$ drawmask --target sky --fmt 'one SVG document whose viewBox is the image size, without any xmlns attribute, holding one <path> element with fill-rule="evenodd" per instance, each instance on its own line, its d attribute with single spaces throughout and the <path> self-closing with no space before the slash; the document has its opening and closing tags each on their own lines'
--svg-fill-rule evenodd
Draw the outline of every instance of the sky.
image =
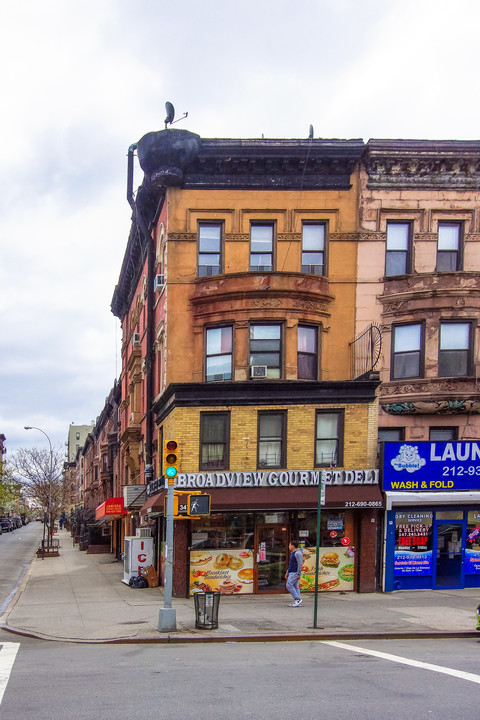
<svg viewBox="0 0 480 720">
<path fill-rule="evenodd" d="M 43 446 L 48 440 L 38 431 L 24 431 L 25 424 L 42 429 L 55 449 L 63 452 L 69 425 L 95 422 L 120 371 L 120 326 L 109 310 L 130 230 L 131 211 L 126 199 L 127 150 L 147 132 L 164 129 L 165 101 L 174 103 L 177 119 L 187 112 L 189 117 L 175 125 L 208 138 L 307 138 L 312 123 L 315 137 L 334 138 L 479 139 L 480 95 L 478 91 L 478 35 L 480 7 L 478 0 L 305 0 L 201 0 L 0 0 L 0 74 L 2 147 L 0 153 L 0 433 L 5 434 L 8 453 L 19 447 Z"/>
</svg>

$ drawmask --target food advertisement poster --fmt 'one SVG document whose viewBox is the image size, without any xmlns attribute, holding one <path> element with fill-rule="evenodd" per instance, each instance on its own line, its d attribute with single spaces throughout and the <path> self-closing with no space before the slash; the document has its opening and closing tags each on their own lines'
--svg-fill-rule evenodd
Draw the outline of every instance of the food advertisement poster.
<svg viewBox="0 0 480 720">
<path fill-rule="evenodd" d="M 238 550 L 209 550 L 190 550 L 190 594 L 201 591 L 217 591 L 224 595 L 243 594 L 252 594 L 254 586 L 254 570 L 253 551 L 244 549 Z"/>
<path fill-rule="evenodd" d="M 319 592 L 353 590 L 354 580 L 354 547 L 320 547 L 318 585 Z M 302 575 L 300 582 L 300 592 L 315 592 L 315 586 L 316 548 L 304 548 Z"/>
</svg>

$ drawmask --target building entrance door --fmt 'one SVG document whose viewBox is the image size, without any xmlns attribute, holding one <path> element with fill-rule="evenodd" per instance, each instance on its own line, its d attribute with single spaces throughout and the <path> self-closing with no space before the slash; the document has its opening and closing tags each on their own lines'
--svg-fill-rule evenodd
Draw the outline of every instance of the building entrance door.
<svg viewBox="0 0 480 720">
<path fill-rule="evenodd" d="M 255 592 L 260 593 L 276 593 L 285 591 L 285 574 L 287 566 L 289 533 L 288 526 L 280 524 L 271 524 L 269 525 L 258 525 L 256 529 L 255 556 L 256 560 L 255 573 Z"/>
<path fill-rule="evenodd" d="M 435 528 L 436 565 L 435 586 L 437 589 L 444 588 L 460 588 L 464 586 L 463 569 L 463 523 L 460 521 L 437 521 Z"/>
</svg>

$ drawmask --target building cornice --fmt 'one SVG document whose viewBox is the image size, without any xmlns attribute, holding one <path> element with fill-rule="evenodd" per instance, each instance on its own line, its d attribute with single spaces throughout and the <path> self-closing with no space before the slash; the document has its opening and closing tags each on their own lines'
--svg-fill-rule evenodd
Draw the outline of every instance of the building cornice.
<svg viewBox="0 0 480 720">
<path fill-rule="evenodd" d="M 386 190 L 395 189 L 467 191 L 480 190 L 480 141 L 459 141 L 395 140 L 377 140 L 373 139 L 368 141 L 363 158 L 368 176 L 367 184 L 369 188 Z"/>
</svg>

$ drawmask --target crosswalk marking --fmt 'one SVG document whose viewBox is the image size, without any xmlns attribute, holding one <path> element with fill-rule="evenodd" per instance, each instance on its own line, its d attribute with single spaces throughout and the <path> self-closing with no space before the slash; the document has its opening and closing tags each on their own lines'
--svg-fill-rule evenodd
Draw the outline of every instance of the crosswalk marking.
<svg viewBox="0 0 480 720">
<path fill-rule="evenodd" d="M 415 660 L 378 651 L 363 648 L 335 641 L 321 641 L 324 644 L 355 652 L 359 652 L 383 659 L 436 672 L 441 673 L 480 684 L 480 675 L 453 669 L 433 664 Z"/>
<path fill-rule="evenodd" d="M 18 650 L 20 646 L 20 643 L 7 642 L 0 644 L 0 704 L 1 704 L 3 697 Z"/>
</svg>

